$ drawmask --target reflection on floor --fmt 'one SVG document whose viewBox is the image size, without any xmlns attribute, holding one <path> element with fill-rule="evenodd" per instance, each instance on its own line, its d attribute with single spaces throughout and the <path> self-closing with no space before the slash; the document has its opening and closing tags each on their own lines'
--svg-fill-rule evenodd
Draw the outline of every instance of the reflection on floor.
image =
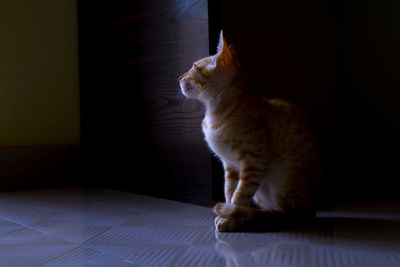
<svg viewBox="0 0 400 267">
<path fill-rule="evenodd" d="M 311 221 L 298 223 L 293 218 L 290 222 L 276 221 L 266 228 L 244 233 L 215 233 L 213 223 L 214 216 L 209 208 L 110 190 L 91 190 L 69 189 L 4 193 L 0 193 L 0 266 L 7 266 L 305 266 L 400 266 L 400 206 L 368 206 L 338 207 L 331 211 L 319 212 L 316 218 Z"/>
</svg>

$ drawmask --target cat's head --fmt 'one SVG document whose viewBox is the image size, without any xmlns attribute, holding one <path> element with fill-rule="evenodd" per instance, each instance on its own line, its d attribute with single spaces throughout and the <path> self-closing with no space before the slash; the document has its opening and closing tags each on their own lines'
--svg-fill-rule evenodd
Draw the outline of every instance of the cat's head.
<svg viewBox="0 0 400 267">
<path fill-rule="evenodd" d="M 189 98 L 194 98 L 202 101 L 213 97 L 223 90 L 230 86 L 238 71 L 238 63 L 235 52 L 233 47 L 229 47 L 221 31 L 218 47 L 218 51 L 216 55 L 206 57 L 195 62 L 190 70 L 178 78 L 183 95 Z"/>
</svg>

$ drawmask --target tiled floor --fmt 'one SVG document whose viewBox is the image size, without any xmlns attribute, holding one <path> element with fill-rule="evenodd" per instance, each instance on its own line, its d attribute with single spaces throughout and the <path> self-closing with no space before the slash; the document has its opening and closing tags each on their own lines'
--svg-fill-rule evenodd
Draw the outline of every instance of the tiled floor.
<svg viewBox="0 0 400 267">
<path fill-rule="evenodd" d="M 321 266 L 400 266 L 400 206 L 370 206 L 336 207 L 333 211 L 319 212 L 316 218 L 310 222 L 298 223 L 292 219 L 291 223 L 274 222 L 267 228 L 245 233 L 215 233 L 213 223 L 214 216 L 209 208 L 110 190 L 93 190 L 69 189 L 63 190 L 29 191 L 0 194 L 0 266 L 302 266 L 306 267 Z"/>
</svg>

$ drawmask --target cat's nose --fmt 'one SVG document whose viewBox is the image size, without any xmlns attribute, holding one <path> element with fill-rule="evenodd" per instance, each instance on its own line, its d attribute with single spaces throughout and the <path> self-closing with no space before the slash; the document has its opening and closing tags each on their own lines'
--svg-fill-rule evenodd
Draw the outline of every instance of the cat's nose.
<svg viewBox="0 0 400 267">
<path fill-rule="evenodd" d="M 184 75 L 182 75 L 178 77 L 178 81 L 180 82 L 183 78 Z"/>
</svg>

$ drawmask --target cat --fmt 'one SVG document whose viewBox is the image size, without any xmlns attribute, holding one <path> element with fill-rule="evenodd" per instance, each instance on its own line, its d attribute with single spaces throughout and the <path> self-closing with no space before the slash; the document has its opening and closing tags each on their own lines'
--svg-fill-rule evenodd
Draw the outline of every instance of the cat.
<svg viewBox="0 0 400 267">
<path fill-rule="evenodd" d="M 205 117 L 202 123 L 202 128 L 207 144 L 222 162 L 225 175 L 224 193 L 226 203 L 216 203 L 214 210 L 217 216 L 214 221 L 217 231 L 237 231 L 243 222 L 252 221 L 258 214 L 267 213 L 293 214 L 311 212 L 313 207 L 313 198 L 312 194 L 321 179 L 321 168 L 320 153 L 304 113 L 296 106 L 280 99 L 267 99 L 260 97 L 246 85 L 236 51 L 233 47 L 228 45 L 221 31 L 216 55 L 206 57 L 195 62 L 189 71 L 182 75 L 178 79 L 181 91 L 185 97 L 201 101 L 206 107 Z"/>
</svg>

